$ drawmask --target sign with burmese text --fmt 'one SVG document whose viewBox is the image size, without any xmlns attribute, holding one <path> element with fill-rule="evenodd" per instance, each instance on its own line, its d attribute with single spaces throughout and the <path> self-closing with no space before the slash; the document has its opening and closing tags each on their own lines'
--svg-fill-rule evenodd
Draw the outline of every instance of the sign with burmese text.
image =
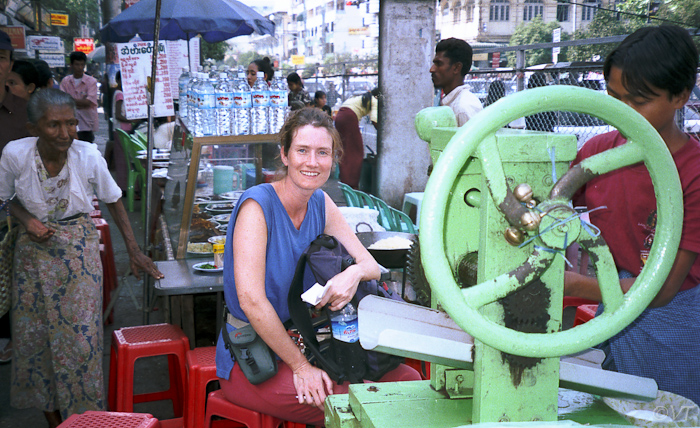
<svg viewBox="0 0 700 428">
<path fill-rule="evenodd" d="M 200 50 L 200 40 L 197 36 L 189 40 L 190 45 L 188 51 L 187 41 L 183 40 L 169 41 L 165 41 L 166 45 L 166 55 L 168 59 L 171 85 L 173 92 L 173 97 L 179 99 L 178 81 L 183 69 L 192 70 L 196 70 L 199 64 Z"/>
<path fill-rule="evenodd" d="M 153 49 L 153 41 L 117 44 L 123 91 L 126 116 L 129 120 L 148 118 L 149 91 L 151 76 L 151 69 Z M 157 62 L 155 89 L 155 117 L 174 116 L 174 108 L 170 76 L 166 51 L 166 46 L 164 42 L 159 42 L 159 52 Z"/>
</svg>

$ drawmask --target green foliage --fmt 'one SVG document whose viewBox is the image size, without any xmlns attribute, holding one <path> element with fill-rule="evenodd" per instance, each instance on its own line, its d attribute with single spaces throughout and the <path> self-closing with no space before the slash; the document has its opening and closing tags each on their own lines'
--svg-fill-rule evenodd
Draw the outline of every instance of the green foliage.
<svg viewBox="0 0 700 428">
<path fill-rule="evenodd" d="M 264 58 L 262 57 L 266 56 L 253 51 L 249 51 L 247 52 L 239 53 L 236 61 L 236 65 L 246 69 L 250 63 L 256 59 Z"/>
<path fill-rule="evenodd" d="M 585 30 L 577 31 L 574 35 L 575 40 L 600 38 L 605 37 L 628 34 L 645 25 L 643 19 L 638 18 L 628 15 L 621 15 L 618 19 L 618 13 L 601 10 L 600 9 Z M 603 60 L 619 43 L 609 43 L 607 44 L 590 44 L 575 46 L 571 46 L 569 57 L 570 61 L 591 61 L 595 59 Z M 632 4 L 628 5 L 630 13 L 637 13 L 637 6 L 633 1 Z M 622 6 L 619 10 L 623 10 Z"/>
<path fill-rule="evenodd" d="M 669 20 L 676 24 L 690 28 L 696 28 L 700 27 L 700 3 L 696 0 L 666 0 L 660 7 L 656 17 L 660 19 Z"/>
<path fill-rule="evenodd" d="M 533 20 L 528 23 L 523 23 L 519 24 L 510 40 L 509 45 L 513 46 L 552 42 L 552 34 L 553 30 L 560 27 L 559 22 L 550 22 L 545 24 L 541 16 L 537 15 Z M 551 49 L 537 49 L 526 52 L 526 66 L 531 66 L 539 64 L 552 62 L 552 53 Z M 507 56 L 509 65 L 515 66 L 515 58 L 516 54 L 508 51 Z M 567 57 L 567 49 L 562 47 L 559 57 L 559 61 L 565 61 Z M 562 32 L 561 39 L 568 40 L 568 34 Z"/>
<path fill-rule="evenodd" d="M 225 41 L 214 43 L 209 43 L 204 40 L 200 38 L 200 43 L 201 59 L 212 59 L 218 62 L 223 61 L 229 46 Z"/>
</svg>

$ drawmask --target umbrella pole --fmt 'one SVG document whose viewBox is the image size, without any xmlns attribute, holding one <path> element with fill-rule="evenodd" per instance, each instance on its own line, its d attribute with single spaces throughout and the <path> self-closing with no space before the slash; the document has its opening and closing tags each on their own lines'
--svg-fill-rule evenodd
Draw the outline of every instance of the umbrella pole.
<svg viewBox="0 0 700 428">
<path fill-rule="evenodd" d="M 150 252 L 151 248 L 150 236 L 151 232 L 151 203 L 153 192 L 152 188 L 153 144 L 153 122 L 155 110 L 155 92 L 158 56 L 159 49 L 160 16 L 161 4 L 161 0 L 156 0 L 156 6 L 154 24 L 154 33 L 151 76 L 151 82 L 149 89 L 150 93 L 148 111 L 147 153 L 146 184 L 146 194 L 141 203 L 145 205 L 144 245 L 145 251 Z M 148 275 L 144 275 L 143 296 L 143 322 L 145 325 L 149 324 L 150 314 L 150 289 L 151 277 Z"/>
</svg>

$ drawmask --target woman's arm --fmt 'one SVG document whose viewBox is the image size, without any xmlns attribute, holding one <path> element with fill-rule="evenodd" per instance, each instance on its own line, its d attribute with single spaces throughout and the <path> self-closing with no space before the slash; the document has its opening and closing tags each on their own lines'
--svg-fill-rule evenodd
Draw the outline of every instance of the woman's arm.
<svg viewBox="0 0 700 428">
<path fill-rule="evenodd" d="M 258 203 L 249 199 L 244 202 L 237 216 L 233 235 L 234 273 L 237 294 L 241 308 L 256 332 L 265 342 L 294 372 L 294 381 L 299 401 L 322 407 L 327 394 L 332 393 L 332 382 L 326 373 L 310 364 L 287 333 L 273 306 L 267 298 L 265 290 L 267 227 L 263 211 Z"/>
<path fill-rule="evenodd" d="M 324 233 L 333 236 L 341 242 L 351 256 L 355 259 L 356 263 L 331 279 L 331 286 L 317 306 L 321 307 L 330 302 L 330 310 L 338 310 L 344 307 L 354 296 L 359 282 L 380 278 L 381 272 L 377 263 L 368 251 L 361 243 L 344 218 L 336 205 L 328 195 L 324 193 L 326 201 L 326 225 Z"/>
<path fill-rule="evenodd" d="M 106 203 L 107 207 L 119 230 L 125 242 L 130 261 L 130 267 L 135 277 L 140 280 L 140 271 L 142 270 L 156 279 L 162 279 L 164 276 L 157 268 L 151 259 L 144 254 L 140 249 L 135 239 L 134 235 L 121 199 L 113 203 Z"/>
<path fill-rule="evenodd" d="M 649 305 L 651 307 L 658 307 L 666 305 L 675 297 L 683 283 L 696 259 L 697 253 L 682 249 L 679 249 L 670 272 L 659 292 Z M 601 295 L 599 285 L 597 279 L 573 272 L 567 271 L 565 274 L 565 295 L 590 299 L 592 300 L 601 301 Z M 620 280 L 620 284 L 624 294 L 630 289 L 637 278 L 626 278 Z"/>
</svg>

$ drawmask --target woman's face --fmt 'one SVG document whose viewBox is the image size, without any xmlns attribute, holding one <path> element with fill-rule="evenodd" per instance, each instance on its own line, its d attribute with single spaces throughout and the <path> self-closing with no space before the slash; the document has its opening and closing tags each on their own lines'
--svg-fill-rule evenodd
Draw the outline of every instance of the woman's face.
<svg viewBox="0 0 700 428">
<path fill-rule="evenodd" d="M 325 96 L 321 96 L 323 97 L 317 98 L 317 101 L 318 107 L 322 108 L 323 107 L 327 104 L 327 97 Z"/>
<path fill-rule="evenodd" d="M 298 129 L 295 133 L 287 155 L 283 154 L 285 149 L 281 148 L 281 158 L 287 169 L 287 178 L 301 188 L 309 190 L 315 190 L 321 187 L 329 178 L 333 162 L 333 143 L 331 135 L 325 128 L 307 125 Z"/>
<path fill-rule="evenodd" d="M 40 119 L 37 124 L 29 124 L 30 133 L 34 136 L 38 137 L 38 144 L 53 153 L 67 152 L 72 143 L 73 139 L 77 137 L 77 126 L 78 122 L 75 117 L 74 110 L 68 106 L 57 106 L 55 107 L 50 107 Z"/>
<path fill-rule="evenodd" d="M 257 78 L 257 72 L 259 71 L 258 66 L 254 63 L 250 63 L 247 69 L 247 78 L 249 86 L 253 86 Z"/>
<path fill-rule="evenodd" d="M 298 83 L 294 82 L 288 82 L 288 87 L 290 91 L 295 93 L 301 91 L 302 89 L 302 85 Z"/>
<path fill-rule="evenodd" d="M 29 85 L 25 85 L 20 75 L 15 72 L 10 72 L 8 77 L 6 83 L 11 93 L 17 96 L 28 100 L 35 89 L 35 83 L 30 83 Z"/>
</svg>

